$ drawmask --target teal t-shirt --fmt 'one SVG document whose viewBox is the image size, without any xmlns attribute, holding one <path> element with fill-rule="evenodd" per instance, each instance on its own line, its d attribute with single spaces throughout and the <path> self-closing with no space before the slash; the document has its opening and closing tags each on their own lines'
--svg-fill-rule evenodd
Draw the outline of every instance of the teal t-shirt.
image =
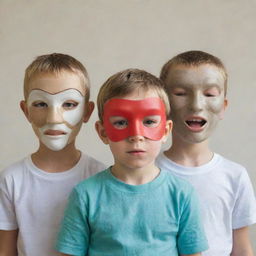
<svg viewBox="0 0 256 256">
<path fill-rule="evenodd" d="M 149 183 L 135 186 L 126 184 L 114 177 L 111 173 L 110 168 L 93 176 L 77 185 L 74 189 L 70 196 L 69 201 L 61 227 L 56 247 L 58 251 L 75 256 L 156 256 L 175 256 L 181 254 L 192 254 L 206 250 L 208 246 L 201 223 L 197 198 L 191 185 L 185 181 L 173 176 L 165 171 L 161 171 L 158 177 Z"/>
</svg>

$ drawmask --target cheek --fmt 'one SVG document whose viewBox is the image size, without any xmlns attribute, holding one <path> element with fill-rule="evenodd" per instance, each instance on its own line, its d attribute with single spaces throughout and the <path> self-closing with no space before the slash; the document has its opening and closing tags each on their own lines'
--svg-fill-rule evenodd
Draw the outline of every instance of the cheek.
<svg viewBox="0 0 256 256">
<path fill-rule="evenodd" d="M 31 110 L 31 107 L 29 110 L 29 118 L 32 124 L 37 127 L 41 127 L 45 124 L 46 120 L 46 115 L 45 111 L 39 110 Z"/>
<path fill-rule="evenodd" d="M 223 99 L 219 99 L 221 98 L 217 99 L 214 100 L 210 101 L 209 101 L 207 105 L 208 105 L 208 111 L 215 115 L 220 115 L 223 109 Z"/>
<path fill-rule="evenodd" d="M 80 122 L 83 116 L 84 112 L 84 102 L 81 102 L 78 106 L 78 107 L 73 110 L 65 111 L 63 113 L 63 117 L 66 122 L 73 126 L 74 126 Z"/>
</svg>

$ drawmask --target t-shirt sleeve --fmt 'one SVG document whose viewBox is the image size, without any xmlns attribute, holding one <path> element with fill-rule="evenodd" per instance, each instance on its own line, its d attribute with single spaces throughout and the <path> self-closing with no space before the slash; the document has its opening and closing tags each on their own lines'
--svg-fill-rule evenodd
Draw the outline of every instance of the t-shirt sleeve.
<svg viewBox="0 0 256 256">
<path fill-rule="evenodd" d="M 13 200 L 14 196 L 12 194 L 13 190 L 11 184 L 7 185 L 8 181 L 3 177 L 4 176 L 0 177 L 0 230 L 16 230 L 18 227 L 16 217 L 14 204 Z"/>
<path fill-rule="evenodd" d="M 82 256 L 87 255 L 88 246 L 89 242 L 89 226 L 87 220 L 87 208 L 85 202 L 81 198 L 78 191 L 74 188 L 69 198 L 68 204 L 65 211 L 63 220 L 62 221 L 60 230 L 58 236 L 56 247 L 57 251 L 68 254 L 76 256 Z"/>
<path fill-rule="evenodd" d="M 237 191 L 235 205 L 233 210 L 232 219 L 232 229 L 236 229 L 251 225 L 255 223 L 256 223 L 256 203 L 254 191 L 249 177 L 246 170 L 244 168 L 244 170 L 241 174 Z"/>
<path fill-rule="evenodd" d="M 204 251 L 208 249 L 208 245 L 207 241 L 202 224 L 197 196 L 195 191 L 192 189 L 190 193 L 188 194 L 187 198 L 182 198 L 185 202 L 183 205 L 179 224 L 179 228 L 177 240 L 177 244 L 178 250 L 180 254 L 193 254 L 198 253 Z"/>
</svg>

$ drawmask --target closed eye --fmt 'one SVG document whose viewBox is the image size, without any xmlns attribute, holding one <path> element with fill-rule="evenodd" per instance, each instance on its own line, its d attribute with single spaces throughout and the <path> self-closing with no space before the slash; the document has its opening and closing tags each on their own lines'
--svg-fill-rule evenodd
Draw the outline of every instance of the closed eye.
<svg viewBox="0 0 256 256">
<path fill-rule="evenodd" d="M 204 91 L 204 95 L 207 97 L 215 97 L 220 95 L 220 91 L 219 88 L 218 88 L 214 86 L 214 87 L 208 89 Z"/>
<path fill-rule="evenodd" d="M 186 95 L 186 91 L 182 88 L 173 88 L 172 93 L 173 95 L 178 96 L 185 96 Z"/>
</svg>

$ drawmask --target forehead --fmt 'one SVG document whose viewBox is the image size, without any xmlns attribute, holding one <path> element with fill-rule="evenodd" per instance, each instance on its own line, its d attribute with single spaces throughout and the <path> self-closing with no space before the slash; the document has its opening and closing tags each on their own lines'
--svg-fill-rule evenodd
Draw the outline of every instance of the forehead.
<svg viewBox="0 0 256 256">
<path fill-rule="evenodd" d="M 82 80 L 78 74 L 64 71 L 58 74 L 52 74 L 44 73 L 33 76 L 27 87 L 27 95 L 29 95 L 31 91 L 36 89 L 38 90 L 42 90 L 48 93 L 53 94 L 59 93 L 63 91 L 65 91 L 69 89 L 74 89 L 78 91 L 79 91 L 84 97 L 86 93 L 86 89 L 84 84 Z"/>
<path fill-rule="evenodd" d="M 213 65 L 209 64 L 201 64 L 203 65 L 195 66 L 191 66 L 179 65 L 172 67 L 168 75 L 167 80 L 168 88 L 177 87 L 187 87 L 192 88 L 196 87 L 213 86 L 219 87 L 220 89 L 224 89 L 224 85 L 225 83 L 223 75 L 220 69 L 217 67 Z"/>
<path fill-rule="evenodd" d="M 141 89 L 136 89 L 132 92 L 124 96 L 116 97 L 115 98 L 123 99 L 134 100 L 142 100 L 146 98 L 152 98 L 152 97 L 156 98 L 160 98 L 159 95 L 156 90 L 152 89 L 145 89 L 139 88 Z"/>
</svg>

